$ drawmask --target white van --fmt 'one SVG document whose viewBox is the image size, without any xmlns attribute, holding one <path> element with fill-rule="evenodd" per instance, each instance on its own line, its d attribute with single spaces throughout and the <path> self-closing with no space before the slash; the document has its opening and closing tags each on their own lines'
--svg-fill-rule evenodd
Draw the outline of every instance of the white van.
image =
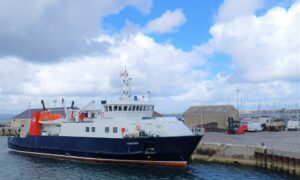
<svg viewBox="0 0 300 180">
<path fill-rule="evenodd" d="M 297 130 L 295 131 L 300 130 L 300 121 L 298 120 L 289 120 L 287 123 L 287 130 Z"/>
<path fill-rule="evenodd" d="M 250 121 L 249 120 L 248 125 L 247 131 L 255 132 L 260 131 L 264 130 L 263 129 L 262 125 L 260 121 Z"/>
</svg>

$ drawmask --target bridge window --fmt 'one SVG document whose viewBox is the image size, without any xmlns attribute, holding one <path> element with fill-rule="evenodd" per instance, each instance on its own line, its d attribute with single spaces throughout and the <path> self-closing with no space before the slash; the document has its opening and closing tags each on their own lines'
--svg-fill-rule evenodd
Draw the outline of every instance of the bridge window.
<svg viewBox="0 0 300 180">
<path fill-rule="evenodd" d="M 146 106 L 146 111 L 149 111 L 149 106 Z"/>
<path fill-rule="evenodd" d="M 109 111 L 112 111 L 112 106 L 109 106 Z"/>
<path fill-rule="evenodd" d="M 133 106 L 132 112 L 133 111 L 135 111 L 136 107 L 137 106 Z"/>
<path fill-rule="evenodd" d="M 89 127 L 86 127 L 86 132 L 89 132 Z"/>
<path fill-rule="evenodd" d="M 127 111 L 127 106 L 124 106 L 124 111 Z"/>
<path fill-rule="evenodd" d="M 118 128 L 117 127 L 113 127 L 113 133 L 117 133 L 118 132 Z"/>
<path fill-rule="evenodd" d="M 133 106 L 128 106 L 128 111 L 131 111 L 132 107 Z"/>
<path fill-rule="evenodd" d="M 143 106 L 143 111 L 146 111 L 146 106 Z"/>
<path fill-rule="evenodd" d="M 114 111 L 117 111 L 118 107 L 118 106 L 115 105 L 114 107 Z"/>
<path fill-rule="evenodd" d="M 95 127 L 92 127 L 91 130 L 91 132 L 95 132 Z"/>
<path fill-rule="evenodd" d="M 139 111 L 140 107 L 141 106 L 137 106 L 136 109 L 136 111 Z"/>
<path fill-rule="evenodd" d="M 122 111 L 122 106 L 119 106 L 118 111 Z"/>
<path fill-rule="evenodd" d="M 105 133 L 109 133 L 109 127 L 105 127 Z"/>
<path fill-rule="evenodd" d="M 105 107 L 105 111 L 107 112 L 108 111 L 108 107 L 106 105 Z"/>
</svg>

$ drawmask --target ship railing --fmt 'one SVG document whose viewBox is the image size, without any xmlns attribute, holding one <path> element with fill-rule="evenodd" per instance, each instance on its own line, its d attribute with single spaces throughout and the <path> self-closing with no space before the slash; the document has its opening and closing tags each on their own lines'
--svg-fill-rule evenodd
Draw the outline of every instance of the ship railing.
<svg viewBox="0 0 300 180">
<path fill-rule="evenodd" d="M 191 128 L 191 132 L 192 131 L 194 135 L 199 136 L 204 135 L 205 129 L 203 128 Z"/>
</svg>

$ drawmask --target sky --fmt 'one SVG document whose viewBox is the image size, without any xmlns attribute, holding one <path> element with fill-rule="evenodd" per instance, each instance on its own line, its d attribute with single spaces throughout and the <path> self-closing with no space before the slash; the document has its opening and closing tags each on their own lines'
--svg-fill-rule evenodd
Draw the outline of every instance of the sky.
<svg viewBox="0 0 300 180">
<path fill-rule="evenodd" d="M 44 99 L 47 107 L 60 106 L 61 97 L 69 104 L 73 99 L 78 107 L 83 107 L 94 99 L 98 103 L 103 99 L 119 99 L 122 89 L 122 82 L 118 74 L 126 69 L 132 79 L 132 95 L 142 96 L 151 91 L 151 100 L 156 106 L 156 111 L 164 113 L 182 112 L 192 105 L 214 105 L 231 104 L 243 110 L 282 108 L 297 108 L 300 102 L 300 0 L 216 0 L 208 1 L 192 0 L 188 1 L 180 0 L 89 0 L 29 0 L 25 2 L 18 0 L 1 0 L 0 5 L 0 113 L 15 114 L 29 108 L 40 107 L 40 100 Z"/>
</svg>

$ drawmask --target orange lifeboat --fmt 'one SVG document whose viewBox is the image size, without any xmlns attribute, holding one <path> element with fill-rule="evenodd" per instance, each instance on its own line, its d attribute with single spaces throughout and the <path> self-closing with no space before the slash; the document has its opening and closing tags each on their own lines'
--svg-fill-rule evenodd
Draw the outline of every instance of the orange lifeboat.
<svg viewBox="0 0 300 180">
<path fill-rule="evenodd" d="M 58 114 L 52 114 L 47 111 L 43 112 L 36 112 L 32 113 L 32 117 L 30 125 L 29 134 L 31 136 L 40 136 L 41 134 L 41 130 L 42 124 L 41 126 L 40 121 L 49 121 L 56 120 L 62 118 L 62 115 Z"/>
</svg>

